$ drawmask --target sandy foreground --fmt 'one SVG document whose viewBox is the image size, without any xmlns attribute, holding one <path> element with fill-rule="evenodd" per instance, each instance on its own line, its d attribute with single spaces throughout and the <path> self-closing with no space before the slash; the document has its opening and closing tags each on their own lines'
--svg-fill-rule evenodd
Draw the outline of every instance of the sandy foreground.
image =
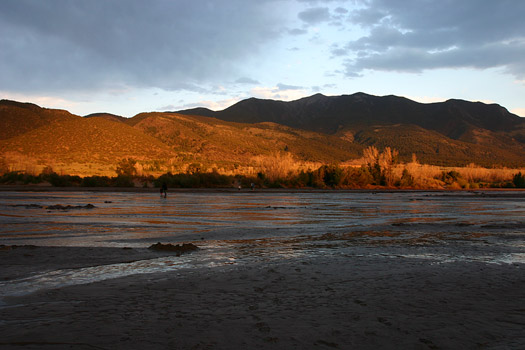
<svg viewBox="0 0 525 350">
<path fill-rule="evenodd" d="M 525 349 L 525 273 L 523 264 L 490 264 L 479 262 L 458 262 L 436 263 L 431 260 L 370 254 L 370 247 L 361 247 L 362 253 L 332 255 L 325 258 L 306 254 L 284 259 L 257 259 L 245 264 L 232 263 L 213 267 L 188 268 L 182 267 L 162 273 L 138 274 L 91 283 L 43 290 L 28 295 L 3 297 L 0 302 L 0 349 Z M 168 254 L 141 249 L 44 247 L 4 247 L 0 252 L 0 281 L 13 281 L 39 272 L 150 259 Z"/>
</svg>

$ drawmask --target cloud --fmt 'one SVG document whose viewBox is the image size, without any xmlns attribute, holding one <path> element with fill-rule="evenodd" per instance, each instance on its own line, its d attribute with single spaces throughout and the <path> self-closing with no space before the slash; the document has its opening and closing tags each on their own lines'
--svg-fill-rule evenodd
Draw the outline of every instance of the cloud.
<svg viewBox="0 0 525 350">
<path fill-rule="evenodd" d="M 348 54 L 348 49 L 346 48 L 342 48 L 337 45 L 332 45 L 332 48 L 331 46 L 330 51 L 332 55 L 332 57 L 336 57 L 345 56 Z"/>
<path fill-rule="evenodd" d="M 177 109 L 177 107 L 175 105 L 171 104 L 169 105 L 163 106 L 156 109 L 158 111 L 173 111 Z"/>
<path fill-rule="evenodd" d="M 280 83 L 277 84 L 277 89 L 278 91 L 293 90 L 300 90 L 304 89 L 304 88 L 300 86 L 288 85 Z"/>
<path fill-rule="evenodd" d="M 254 85 L 261 84 L 258 81 L 247 77 L 241 77 L 235 81 L 235 83 L 240 84 L 249 84 Z"/>
<path fill-rule="evenodd" d="M 280 0 L 264 0 L 253 2 L 234 0 L 218 3 L 206 0 L 154 1 L 131 0 L 105 1 L 101 0 L 83 1 L 55 0 L 42 1 L 22 0 L 2 0 L 0 4 L 0 71 L 3 90 L 40 92 L 44 91 L 99 90 L 123 86 L 143 88 L 155 87 L 168 90 L 195 89 L 204 82 L 219 81 L 240 72 L 240 63 L 260 52 L 268 44 L 282 36 L 285 15 L 274 10 Z"/>
<path fill-rule="evenodd" d="M 306 34 L 308 33 L 308 31 L 304 29 L 294 28 L 296 29 L 292 29 L 288 30 L 288 32 L 290 35 L 294 35 L 294 36 Z"/>
<path fill-rule="evenodd" d="M 256 87 L 250 90 L 250 94 L 255 97 L 265 99 L 273 99 L 287 101 L 295 100 L 303 97 L 308 96 L 308 89 L 299 86 L 287 85 L 279 83 L 274 87 Z"/>
<path fill-rule="evenodd" d="M 306 3 L 307 3 L 311 5 L 319 3 L 324 3 L 341 2 L 346 2 L 350 0 L 296 0 L 299 2 Z M 351 0 L 349 1 L 353 3 L 360 0 Z"/>
<path fill-rule="evenodd" d="M 310 25 L 313 25 L 328 21 L 330 20 L 330 16 L 329 9 L 325 7 L 318 7 L 314 8 L 310 8 L 303 11 L 298 14 L 298 18 Z"/>
<path fill-rule="evenodd" d="M 484 69 L 494 67 L 504 67 L 507 72 L 519 77 L 525 76 L 525 64 L 522 58 L 525 57 L 525 21 L 521 18 L 525 10 L 525 2 L 509 0 L 483 2 L 483 6 L 476 0 L 466 0 L 459 2 L 452 0 L 425 2 L 417 0 L 369 0 L 365 8 L 355 10 L 350 13 L 351 22 L 369 30 L 369 34 L 358 39 L 349 42 L 332 54 L 344 55 L 346 48 L 349 59 L 346 65 L 346 75 L 353 76 L 366 69 L 392 71 L 418 72 L 426 69 L 445 68 L 467 68 Z"/>
<path fill-rule="evenodd" d="M 202 107 L 207 108 L 215 111 L 222 110 L 240 101 L 242 99 L 239 97 L 235 97 L 227 99 L 218 101 L 203 100 L 198 102 L 186 104 L 169 109 L 173 111 L 176 110 L 181 110 Z M 168 106 L 173 107 L 173 105 Z M 158 110 L 163 110 L 162 108 Z"/>
</svg>

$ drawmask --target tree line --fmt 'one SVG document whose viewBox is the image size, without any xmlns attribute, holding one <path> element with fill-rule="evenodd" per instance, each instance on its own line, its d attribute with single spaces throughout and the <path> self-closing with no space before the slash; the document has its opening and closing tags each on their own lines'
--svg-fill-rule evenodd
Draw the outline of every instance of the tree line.
<svg viewBox="0 0 525 350">
<path fill-rule="evenodd" d="M 131 158 L 124 158 L 116 164 L 115 170 L 116 176 L 91 176 L 83 177 L 71 175 L 59 175 L 49 167 L 45 167 L 40 175 L 33 175 L 21 172 L 8 172 L 0 176 L 0 184 L 11 185 L 24 185 L 46 183 L 56 187 L 160 187 L 164 183 L 171 188 L 249 188 L 253 185 L 259 188 L 311 188 L 356 189 L 379 188 L 421 189 L 436 188 L 466 189 L 487 187 L 506 188 L 525 188 L 525 176 L 521 172 L 511 173 L 506 171 L 505 176 L 493 176 L 498 170 L 491 171 L 491 175 L 475 174 L 474 170 L 481 174 L 479 168 L 472 167 L 455 170 L 435 168 L 430 172 L 424 172 L 425 166 L 419 164 L 414 155 L 411 163 L 400 165 L 397 151 L 388 147 L 380 151 L 373 146 L 364 150 L 361 166 L 343 166 L 339 164 L 325 164 L 313 169 L 299 169 L 289 154 L 277 154 L 260 160 L 260 171 L 253 175 L 238 174 L 234 175 L 221 174 L 217 170 L 205 171 L 197 164 L 191 164 L 181 173 L 167 173 L 157 177 L 151 176 L 140 176 L 137 171 L 137 161 Z"/>
</svg>

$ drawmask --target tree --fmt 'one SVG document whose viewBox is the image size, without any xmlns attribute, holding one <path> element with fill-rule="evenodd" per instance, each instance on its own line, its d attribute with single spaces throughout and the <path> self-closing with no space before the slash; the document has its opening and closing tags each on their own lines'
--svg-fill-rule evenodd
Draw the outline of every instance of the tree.
<svg viewBox="0 0 525 350">
<path fill-rule="evenodd" d="M 393 170 L 394 165 L 398 163 L 398 151 L 387 146 L 379 156 L 379 164 L 382 170 L 383 170 L 382 175 L 383 175 L 388 186 L 392 186 L 394 181 Z"/>
<path fill-rule="evenodd" d="M 137 172 L 136 166 L 137 162 L 135 159 L 131 158 L 124 158 L 117 163 L 116 172 L 118 176 L 127 176 L 129 177 L 134 176 L 138 173 Z"/>
</svg>

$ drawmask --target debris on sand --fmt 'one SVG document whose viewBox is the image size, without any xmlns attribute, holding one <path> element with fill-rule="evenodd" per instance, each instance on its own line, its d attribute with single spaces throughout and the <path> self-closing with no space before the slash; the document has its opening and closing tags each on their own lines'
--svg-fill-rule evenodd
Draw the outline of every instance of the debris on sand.
<svg viewBox="0 0 525 350">
<path fill-rule="evenodd" d="M 51 210 L 65 210 L 84 209 L 91 209 L 95 208 L 95 206 L 91 204 L 88 204 L 84 206 L 78 205 L 80 206 L 62 205 L 59 204 L 55 205 L 47 206 L 46 209 Z"/>
<path fill-rule="evenodd" d="M 23 207 L 27 209 L 37 209 L 58 210 L 65 210 L 86 209 L 92 209 L 97 207 L 92 204 L 88 204 L 84 206 L 80 205 L 77 206 L 67 205 L 56 204 L 56 205 L 45 206 L 37 204 L 19 204 L 15 205 L 12 205 L 12 207 Z"/>
<path fill-rule="evenodd" d="M 178 255 L 185 253 L 194 251 L 199 249 L 197 246 L 191 243 L 183 243 L 182 245 L 164 244 L 163 244 L 159 242 L 158 243 L 151 245 L 148 249 L 159 251 L 169 251 L 174 252 Z"/>
<path fill-rule="evenodd" d="M 11 205 L 11 207 L 23 207 L 27 209 L 39 209 L 44 208 L 44 206 L 37 204 L 18 204 L 16 205 Z"/>
</svg>

